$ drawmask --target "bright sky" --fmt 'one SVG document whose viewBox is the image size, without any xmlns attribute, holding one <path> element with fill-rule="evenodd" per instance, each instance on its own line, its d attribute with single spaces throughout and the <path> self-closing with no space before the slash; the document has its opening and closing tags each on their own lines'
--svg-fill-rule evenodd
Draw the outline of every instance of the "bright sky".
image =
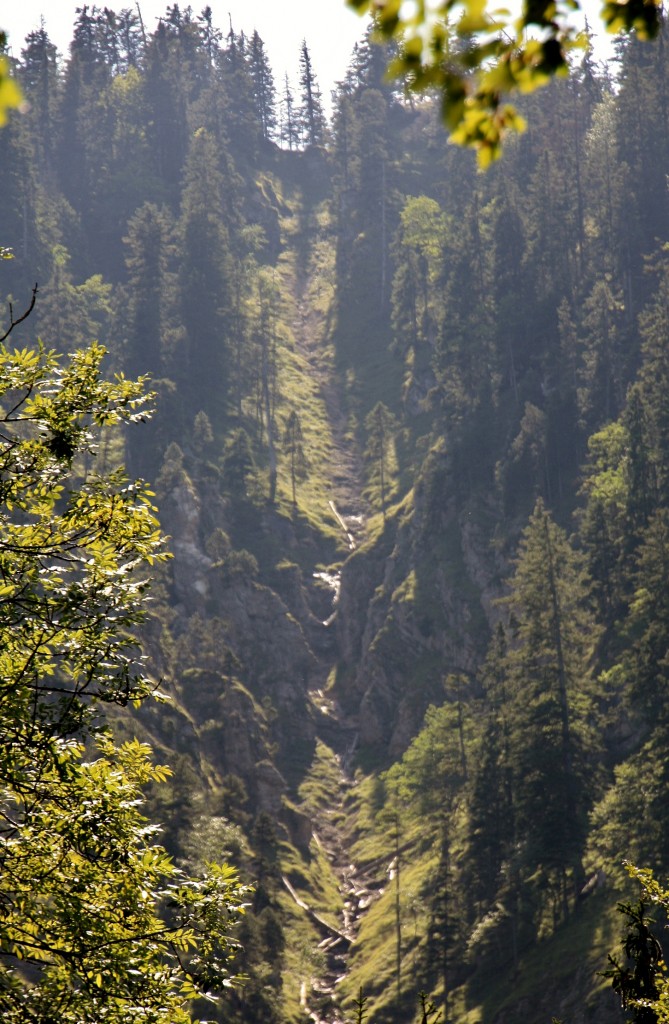
<svg viewBox="0 0 669 1024">
<path fill-rule="evenodd" d="M 362 37 L 366 21 L 346 7 L 344 0 L 208 0 L 213 11 L 215 25 L 224 32 L 228 31 L 230 14 L 235 32 L 250 35 L 256 28 L 265 44 L 278 90 L 287 71 L 292 80 L 297 76 L 300 44 L 306 38 L 315 71 L 324 99 L 328 100 L 335 82 L 344 78 L 354 44 Z M 44 15 L 46 28 L 52 41 L 65 56 L 71 38 L 76 8 L 84 5 L 85 0 L 0 0 L 0 26 L 7 32 L 14 56 L 19 56 L 27 34 L 40 26 L 40 16 Z M 166 12 L 169 0 L 139 0 L 146 31 L 154 31 L 158 18 Z M 99 8 L 107 6 L 116 11 L 136 6 L 132 0 L 97 0 Z M 190 4 L 197 15 L 207 5 L 207 0 L 191 0 Z M 183 11 L 188 5 L 189 0 L 180 0 L 179 6 Z"/>
<path fill-rule="evenodd" d="M 274 73 L 276 87 L 280 90 L 285 72 L 296 81 L 301 41 L 306 39 L 312 58 L 313 66 L 325 101 L 329 106 L 330 93 L 335 83 L 344 77 L 354 45 L 362 36 L 366 22 L 347 7 L 344 0 L 208 0 L 214 15 L 214 24 L 225 33 L 228 29 L 230 15 L 235 31 L 250 35 L 256 28 L 263 39 Z M 76 7 L 81 7 L 87 0 L 0 0 L 0 25 L 7 33 L 15 56 L 19 57 L 27 33 L 39 27 L 42 13 L 50 38 L 65 56 L 71 39 Z M 169 0 L 140 0 L 139 4 L 147 31 L 153 31 L 159 17 L 165 13 Z M 581 6 L 587 12 L 591 30 L 600 29 L 599 12 L 602 0 L 581 0 Z M 134 6 L 133 0 L 98 0 L 98 7 L 108 6 L 117 11 Z M 198 14 L 206 4 L 207 0 L 190 0 L 193 9 Z M 600 45 L 595 49 L 600 59 L 610 48 Z M 181 0 L 180 7 L 184 10 L 189 0 Z M 518 0 L 512 0 L 508 6 L 513 7 Z"/>
</svg>

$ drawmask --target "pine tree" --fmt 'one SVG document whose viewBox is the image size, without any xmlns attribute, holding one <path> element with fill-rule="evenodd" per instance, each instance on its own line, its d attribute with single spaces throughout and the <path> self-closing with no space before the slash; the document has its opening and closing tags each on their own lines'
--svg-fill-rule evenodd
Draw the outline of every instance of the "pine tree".
<svg viewBox="0 0 669 1024">
<path fill-rule="evenodd" d="M 216 426 L 220 425 L 226 411 L 230 387 L 230 372 L 227 329 L 230 315 L 230 272 L 232 253 L 226 206 L 226 181 L 220 169 L 221 159 L 215 140 L 205 129 L 199 129 L 193 137 L 186 165 L 180 223 L 183 259 L 180 281 L 181 309 L 189 346 L 190 384 L 195 406 L 206 408 Z"/>
<path fill-rule="evenodd" d="M 268 500 L 270 505 L 274 504 L 276 496 L 277 476 L 277 431 L 275 421 L 276 380 L 277 372 L 277 349 L 278 292 L 274 276 L 267 272 L 260 272 L 256 279 L 257 293 L 255 322 L 252 333 L 256 351 L 256 402 L 259 422 L 266 438 L 269 479 L 269 489 Z"/>
<path fill-rule="evenodd" d="M 388 130 L 388 105 L 386 97 L 380 91 L 368 89 L 354 98 L 342 97 L 335 125 L 339 136 L 336 148 L 337 156 L 345 159 L 345 165 L 339 175 L 337 248 L 337 320 L 341 334 L 355 336 L 356 329 L 376 329 L 379 322 L 384 323 L 389 311 L 392 277 L 390 262 L 390 245 L 396 225 L 392 200 L 391 161 L 389 148 L 391 136 Z"/>
<path fill-rule="evenodd" d="M 292 150 L 299 147 L 300 133 L 298 118 L 293 95 L 287 73 L 284 80 L 284 87 L 281 99 L 280 140 L 283 147 Z"/>
<path fill-rule="evenodd" d="M 149 40 L 145 51 L 143 80 L 148 114 L 146 132 L 153 163 L 157 176 L 164 184 L 170 201 L 176 206 L 188 147 L 187 110 L 187 82 L 180 66 L 178 47 L 162 18 Z"/>
<path fill-rule="evenodd" d="M 373 489 L 378 488 L 378 500 L 384 519 L 386 515 L 387 501 L 394 492 L 396 467 L 395 438 L 398 427 L 397 420 L 384 403 L 378 402 L 366 417 L 365 426 L 367 437 L 365 452 L 370 483 Z"/>
<path fill-rule="evenodd" d="M 305 146 L 318 146 L 323 144 L 325 139 L 326 123 L 322 105 L 321 95 L 313 69 L 310 55 L 305 39 L 301 45 L 299 62 L 300 68 L 299 81 L 301 92 L 301 100 L 297 116 L 302 141 Z"/>
<path fill-rule="evenodd" d="M 296 411 L 292 409 L 287 419 L 283 438 L 284 448 L 290 460 L 290 471 L 292 500 L 293 506 L 297 506 L 296 491 L 296 481 L 305 477 L 308 465 L 303 445 L 303 437 L 300 419 Z"/>
<path fill-rule="evenodd" d="M 221 105 L 224 111 L 224 118 L 217 132 L 220 143 L 229 140 L 230 151 L 234 153 L 236 162 L 243 160 L 255 161 L 257 157 L 258 142 L 262 135 L 261 125 L 256 107 L 255 94 L 255 82 L 253 77 L 247 43 L 243 34 L 237 36 L 231 25 L 226 40 L 226 46 L 220 53 L 218 77 L 211 93 L 206 96 L 206 106 Z"/>
<path fill-rule="evenodd" d="M 631 638 L 628 673 L 631 704 L 634 713 L 642 709 L 650 727 L 662 726 L 669 732 L 669 665 L 666 660 L 669 649 L 669 595 L 666 583 L 669 566 L 669 509 L 661 508 L 651 517 L 638 550 L 634 594 L 631 605 L 628 627 Z"/>
<path fill-rule="evenodd" d="M 589 603 L 588 584 L 580 557 L 572 550 L 564 534 L 539 499 L 524 531 L 507 602 L 516 629 L 507 657 L 511 710 L 510 758 L 513 766 L 516 827 L 521 846 L 522 871 L 525 878 L 543 876 L 556 916 L 567 917 L 583 879 L 581 864 L 587 817 L 596 789 L 591 775 L 597 748 L 590 726 L 594 709 L 590 681 L 593 646 L 598 632 Z"/>
<path fill-rule="evenodd" d="M 265 49 L 265 44 L 255 29 L 251 39 L 249 57 L 249 69 L 253 85 L 253 96 L 256 116 L 260 125 L 262 137 L 267 141 L 273 141 L 277 130 L 276 91 L 271 67 Z"/>
<path fill-rule="evenodd" d="M 145 203 L 128 222 L 128 234 L 123 238 L 126 248 L 126 267 L 128 272 L 129 294 L 128 310 L 129 330 L 124 362 L 127 374 L 133 376 L 148 373 L 159 377 L 163 369 L 163 338 L 166 328 L 168 269 L 172 246 L 171 229 L 167 212 L 150 203 Z"/>
<path fill-rule="evenodd" d="M 22 87 L 30 100 L 30 106 L 23 116 L 27 118 L 36 161 L 42 172 L 48 175 L 53 172 L 53 162 L 57 139 L 58 115 L 62 82 L 58 66 L 56 47 L 51 41 L 42 22 L 41 28 L 27 35 L 21 54 L 20 79 Z"/>
<path fill-rule="evenodd" d="M 400 222 L 394 246 L 394 261 L 396 268 L 392 284 L 391 317 L 394 345 L 403 355 L 407 364 L 407 379 L 405 385 L 405 399 L 413 410 L 423 400 L 434 383 L 432 365 L 437 333 L 437 325 L 443 314 L 439 304 L 437 282 L 440 271 L 443 240 L 447 227 L 446 220 L 437 202 L 425 196 L 408 198 L 400 214 Z"/>
</svg>

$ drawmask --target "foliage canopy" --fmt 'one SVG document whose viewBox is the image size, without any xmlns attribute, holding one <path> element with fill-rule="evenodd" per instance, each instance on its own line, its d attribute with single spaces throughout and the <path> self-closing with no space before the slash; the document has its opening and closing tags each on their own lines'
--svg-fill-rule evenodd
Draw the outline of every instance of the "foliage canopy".
<svg viewBox="0 0 669 1024">
<path fill-rule="evenodd" d="M 582 8 L 577 0 L 524 0 L 519 17 L 484 0 L 443 0 L 406 4 L 401 0 L 347 0 L 349 5 L 361 13 L 373 13 L 379 38 L 396 42 L 397 50 L 389 65 L 389 76 L 403 80 L 410 91 L 419 93 L 435 89 L 441 96 L 443 117 L 455 142 L 476 147 L 480 167 L 486 167 L 499 156 L 505 132 L 524 130 L 524 120 L 504 98 L 509 94 L 530 92 L 557 76 L 568 75 L 570 51 L 588 45 L 583 33 L 575 27 L 572 16 Z M 600 14 L 608 32 L 634 32 L 644 40 L 655 36 L 659 30 L 661 5 L 653 0 L 606 0 Z"/>
<path fill-rule="evenodd" d="M 166 555 L 148 489 L 117 471 L 101 476 L 88 470 L 95 453 L 95 431 L 141 418 L 147 411 L 141 382 L 101 380 L 102 346 L 94 345 L 62 362 L 52 351 L 0 349 L 0 731 L 0 897 L 0 1009 L 3 1021 L 120 1022 L 163 1024 L 190 1021 L 186 1003 L 230 983 L 229 961 L 235 946 L 227 937 L 228 924 L 242 912 L 244 891 L 231 868 L 211 865 L 200 879 L 188 878 L 174 866 L 141 810 L 143 786 L 166 778 L 170 770 L 152 764 L 149 747 L 134 740 L 118 745 L 100 719 L 101 705 L 137 702 L 155 689 L 143 668 L 133 631 L 141 619 L 149 566 Z"/>
</svg>

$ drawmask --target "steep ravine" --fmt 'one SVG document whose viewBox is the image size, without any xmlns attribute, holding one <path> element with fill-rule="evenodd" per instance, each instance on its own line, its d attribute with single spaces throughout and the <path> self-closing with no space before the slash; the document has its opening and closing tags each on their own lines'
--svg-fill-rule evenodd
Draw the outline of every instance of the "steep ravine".
<svg viewBox="0 0 669 1024">
<path fill-rule="evenodd" d="M 314 1024 L 338 1024 L 344 1019 L 338 1003 L 338 987 L 345 976 L 350 947 L 356 938 L 362 917 L 378 895 L 385 879 L 382 866 L 380 878 L 368 869 L 361 870 L 352 857 L 351 813 L 357 783 L 350 766 L 358 743 L 358 720 L 345 715 L 338 703 L 328 695 L 327 685 L 337 660 L 337 643 L 317 644 L 319 665 L 311 680 L 310 695 L 317 737 L 331 762 L 327 799 L 311 803 L 306 809 L 312 824 L 312 841 L 327 860 L 341 896 L 342 909 L 337 928 L 320 918 L 283 878 L 287 890 L 323 936 L 319 944 L 322 967 L 317 976 L 301 980 L 300 1004 Z M 304 229 L 286 239 L 293 248 L 294 260 L 287 260 L 283 274 L 284 283 L 294 302 L 291 326 L 297 348 L 307 364 L 312 381 L 316 381 L 327 417 L 332 447 L 328 471 L 332 489 L 328 505 L 346 548 L 353 553 L 364 536 L 368 507 L 363 495 L 363 459 L 348 421 L 343 382 L 336 373 L 333 348 L 328 336 L 329 309 L 322 301 L 322 285 L 319 281 L 318 252 L 312 251 L 310 243 L 315 241 L 321 253 L 331 243 L 327 236 L 315 239 Z M 339 565 L 314 573 L 321 585 L 331 589 L 333 610 L 321 625 L 334 641 L 341 577 Z M 302 218 L 313 223 L 318 215 L 313 209 L 305 210 Z"/>
<path fill-rule="evenodd" d="M 331 777 L 334 781 L 327 800 L 309 806 L 312 841 L 326 857 L 337 883 L 342 906 L 337 929 L 320 922 L 324 935 L 319 947 L 323 957 L 323 967 L 318 976 L 303 982 L 300 999 L 303 1008 L 314 1024 L 339 1024 L 343 1019 L 339 1003 L 339 986 L 346 974 L 350 947 L 357 938 L 364 915 L 373 903 L 383 892 L 388 857 L 362 867 L 351 854 L 354 838 L 352 826 L 358 781 L 350 771 L 350 763 L 357 741 L 356 730 L 344 722 L 339 709 L 320 689 L 310 694 L 317 714 L 317 731 L 322 744 L 320 750 L 331 762 Z"/>
<path fill-rule="evenodd" d="M 363 495 L 364 477 L 362 456 L 346 410 L 345 383 L 336 369 L 334 347 L 328 335 L 332 312 L 330 305 L 334 295 L 328 283 L 328 266 L 334 260 L 333 250 L 334 242 L 329 229 L 326 211 L 321 208 L 309 208 L 309 196 L 303 195 L 301 201 L 304 205 L 297 229 L 283 225 L 289 257 L 283 264 L 282 274 L 285 291 L 291 296 L 293 305 L 290 321 L 297 350 L 304 358 L 311 379 L 316 382 L 326 413 L 330 438 L 330 454 L 328 472 L 331 488 L 329 512 L 340 528 L 349 550 L 353 550 L 364 533 L 366 517 L 369 510 Z"/>
</svg>

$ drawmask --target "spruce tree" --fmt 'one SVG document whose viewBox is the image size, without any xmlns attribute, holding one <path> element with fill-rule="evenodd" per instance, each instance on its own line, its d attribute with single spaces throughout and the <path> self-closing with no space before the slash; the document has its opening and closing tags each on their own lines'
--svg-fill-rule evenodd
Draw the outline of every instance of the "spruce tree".
<svg viewBox="0 0 669 1024">
<path fill-rule="evenodd" d="M 568 917 L 583 880 L 582 858 L 588 812 L 596 791 L 592 774 L 598 748 L 591 727 L 595 707 L 591 679 L 593 647 L 598 631 L 589 602 L 589 586 L 580 557 L 573 551 L 563 531 L 555 523 L 540 499 L 523 534 L 506 604 L 515 624 L 514 637 L 506 658 L 510 693 L 511 734 L 509 755 L 513 766 L 516 825 L 524 879 L 543 877 L 556 916 Z"/>
<path fill-rule="evenodd" d="M 324 144 L 326 129 L 326 121 L 322 105 L 321 94 L 313 68 L 310 54 L 305 39 L 301 44 L 299 64 L 300 68 L 299 79 L 301 94 L 301 101 L 298 111 L 298 120 L 302 141 L 305 146 L 318 146 Z"/>
<path fill-rule="evenodd" d="M 267 141 L 273 141 L 277 130 L 276 93 L 272 70 L 265 49 L 265 45 L 258 32 L 254 30 L 251 40 L 248 59 L 250 73 L 253 84 L 253 95 L 254 105 L 262 136 Z"/>
<path fill-rule="evenodd" d="M 306 474 L 308 464 L 304 450 L 302 429 L 299 416 L 293 408 L 287 419 L 283 439 L 284 449 L 290 460 L 290 473 L 292 500 L 293 506 L 297 506 L 296 491 L 296 484 L 298 479 L 303 479 Z"/>
<path fill-rule="evenodd" d="M 284 80 L 284 87 L 281 99 L 280 140 L 283 147 L 292 150 L 299 147 L 300 133 L 299 122 L 293 94 L 287 73 Z"/>
<path fill-rule="evenodd" d="M 146 203 L 137 211 L 128 224 L 128 231 L 123 240 L 125 244 L 129 295 L 128 307 L 129 329 L 124 361 L 126 372 L 131 376 L 148 373 L 160 377 L 163 367 L 163 338 L 166 328 L 168 261 L 172 251 L 171 227 L 167 212 L 150 203 Z"/>
<path fill-rule="evenodd" d="M 22 87 L 30 100 L 30 105 L 23 115 L 27 120 L 36 161 L 42 173 L 52 173 L 57 137 L 59 107 L 62 81 L 58 66 L 56 46 L 51 42 L 43 23 L 39 29 L 28 34 L 21 52 L 21 62 L 19 74 Z"/>
<path fill-rule="evenodd" d="M 366 417 L 365 424 L 367 436 L 365 454 L 371 488 L 376 492 L 376 497 L 385 520 L 388 499 L 394 493 L 396 466 L 395 441 L 398 425 L 396 418 L 384 403 L 378 402 Z"/>
<path fill-rule="evenodd" d="M 195 406 L 206 408 L 215 426 L 219 426 L 226 412 L 230 386 L 228 328 L 230 313 L 231 242 L 226 213 L 227 183 L 220 169 L 221 159 L 217 143 L 208 131 L 201 128 L 193 136 L 186 165 L 181 209 L 180 230 L 183 258 L 180 280 L 181 309 L 189 347 L 190 388 Z"/>
<path fill-rule="evenodd" d="M 146 132 L 155 172 L 165 188 L 167 197 L 176 207 L 188 148 L 187 107 L 187 82 L 180 66 L 178 49 L 162 18 L 148 42 L 144 58 L 144 89 L 148 113 Z"/>
</svg>

